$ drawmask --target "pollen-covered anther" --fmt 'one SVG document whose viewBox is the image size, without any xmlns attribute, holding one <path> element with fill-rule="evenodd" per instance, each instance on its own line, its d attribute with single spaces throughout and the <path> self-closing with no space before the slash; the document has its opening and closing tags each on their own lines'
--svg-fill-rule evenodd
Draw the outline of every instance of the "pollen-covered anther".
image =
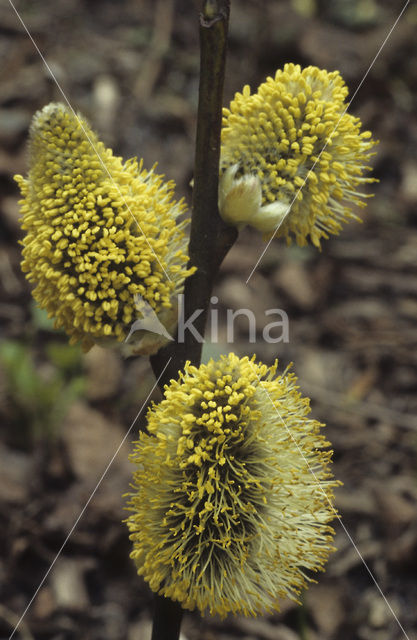
<svg viewBox="0 0 417 640">
<path fill-rule="evenodd" d="M 332 548 L 332 530 L 328 524 L 335 516 L 332 490 L 336 486 L 329 469 L 331 454 L 320 431 L 321 425 L 308 417 L 308 399 L 302 398 L 297 389 L 295 376 L 288 372 L 275 378 L 276 366 L 270 367 L 230 354 L 216 362 L 212 361 L 197 368 L 187 364 L 178 381 L 172 381 L 166 388 L 164 400 L 148 412 L 148 434 L 142 433 L 131 460 L 138 466 L 134 476 L 135 492 L 130 496 L 128 525 L 133 546 L 132 557 L 139 572 L 154 591 L 180 602 L 183 607 L 223 615 L 229 612 L 251 615 L 279 608 L 280 599 L 287 597 L 297 600 L 301 589 L 311 580 L 307 572 L 321 570 Z"/>
<path fill-rule="evenodd" d="M 362 132 L 360 119 L 346 113 L 347 88 L 338 72 L 328 72 L 312 66 L 303 69 L 298 65 L 286 64 L 283 70 L 278 70 L 274 78 L 269 77 L 252 96 L 249 86 L 245 86 L 242 93 L 237 93 L 229 108 L 223 110 L 222 143 L 220 165 L 219 209 L 226 222 L 240 227 L 247 223 L 268 235 L 285 236 L 289 242 L 294 235 L 298 244 L 305 245 L 308 237 L 319 248 L 321 238 L 327 238 L 329 233 L 338 233 L 344 221 L 358 218 L 351 210 L 352 205 L 364 206 L 363 198 L 369 197 L 360 192 L 363 184 L 375 181 L 366 176 L 374 142 L 369 131 Z"/>
<path fill-rule="evenodd" d="M 16 176 L 22 195 L 21 207 L 24 235 L 22 269 L 35 286 L 33 296 L 55 321 L 56 327 L 61 327 L 69 334 L 71 344 L 80 340 L 85 351 L 95 343 L 112 345 L 124 342 L 133 322 L 144 317 L 143 310 L 137 306 L 139 298 L 169 332 L 173 331 L 177 318 L 176 298 L 191 271 L 187 267 L 187 242 L 184 232 L 186 221 L 178 224 L 176 218 L 185 211 L 184 202 L 175 202 L 172 182 L 166 182 L 152 170 L 147 172 L 135 158 L 124 162 L 101 143 L 86 121 L 61 103 L 51 103 L 35 114 L 30 131 L 28 177 Z M 153 353 L 167 340 L 162 331 L 155 333 L 142 329 L 125 347 L 126 353 Z"/>
</svg>

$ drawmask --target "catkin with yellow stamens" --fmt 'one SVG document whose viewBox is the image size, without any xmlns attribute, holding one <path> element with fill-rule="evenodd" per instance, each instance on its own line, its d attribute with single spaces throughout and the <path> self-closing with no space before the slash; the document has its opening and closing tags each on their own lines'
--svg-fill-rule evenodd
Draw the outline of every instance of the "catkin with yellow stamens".
<svg viewBox="0 0 417 640">
<path fill-rule="evenodd" d="M 285 236 L 289 242 L 293 235 L 300 246 L 306 245 L 308 237 L 319 248 L 321 239 L 339 232 L 344 221 L 358 218 L 351 210 L 351 205 L 364 206 L 362 186 L 375 180 L 366 176 L 374 142 L 369 131 L 361 132 L 361 120 L 345 112 L 348 90 L 338 71 L 328 72 L 312 66 L 302 69 L 299 65 L 286 64 L 283 70 L 278 70 L 274 78 L 270 77 L 252 95 L 249 86 L 245 86 L 242 93 L 237 93 L 229 108 L 223 110 L 219 207 L 225 221 L 238 226 L 251 225 L 268 235 Z"/>
<path fill-rule="evenodd" d="M 181 291 L 184 280 L 192 271 L 187 268 L 187 240 L 184 233 L 185 222 L 178 224 L 177 217 L 185 211 L 184 202 L 174 200 L 174 183 L 165 181 L 152 170 L 147 172 L 135 158 L 125 162 L 102 144 L 82 116 L 77 116 L 63 104 L 51 103 L 35 114 L 30 131 L 28 177 L 16 176 L 21 192 L 22 227 L 24 231 L 22 268 L 29 280 L 35 284 L 33 294 L 38 304 L 54 318 L 56 327 L 64 328 L 73 344 L 79 340 L 86 351 L 96 342 L 103 345 L 120 343 L 125 339 L 134 320 L 141 317 L 135 302 L 138 296 L 146 302 L 169 331 L 176 325 L 176 296 Z M 165 340 L 162 336 L 142 331 L 123 347 L 127 353 L 154 353 Z"/>
<path fill-rule="evenodd" d="M 297 601 L 301 590 L 312 580 L 311 572 L 321 571 L 332 549 L 332 530 L 328 523 L 335 517 L 332 489 L 337 485 L 330 472 L 331 453 L 316 421 L 309 418 L 309 400 L 299 393 L 294 374 L 285 372 L 275 378 L 277 364 L 270 368 L 251 359 L 230 354 L 198 368 L 187 364 L 178 381 L 173 381 L 166 387 L 165 398 L 148 411 L 148 434 L 141 433 L 132 458 L 137 467 L 134 477 L 134 493 L 130 495 L 128 525 L 133 546 L 131 557 L 153 591 L 180 602 L 184 608 L 225 615 L 230 612 L 251 615 L 278 609 L 280 600 L 289 597 Z"/>
</svg>

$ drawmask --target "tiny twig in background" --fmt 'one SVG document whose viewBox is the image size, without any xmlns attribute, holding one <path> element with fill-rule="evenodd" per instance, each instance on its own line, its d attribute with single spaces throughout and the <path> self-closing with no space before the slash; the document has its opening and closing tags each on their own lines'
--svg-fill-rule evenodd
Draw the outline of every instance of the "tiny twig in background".
<svg viewBox="0 0 417 640">
<path fill-rule="evenodd" d="M 137 101 L 141 104 L 146 104 L 150 97 L 161 70 L 162 62 L 165 55 L 168 51 L 170 46 L 174 14 L 173 0 L 160 0 L 156 3 L 154 13 L 155 19 L 153 35 L 148 51 L 141 65 L 141 72 L 135 84 L 134 91 Z"/>
<path fill-rule="evenodd" d="M 3 619 L 13 630 L 18 623 L 19 627 L 19 631 L 21 640 L 34 640 L 34 637 L 31 633 L 26 623 L 20 620 L 18 615 L 11 611 L 6 607 L 0 604 L 0 619 Z"/>
</svg>

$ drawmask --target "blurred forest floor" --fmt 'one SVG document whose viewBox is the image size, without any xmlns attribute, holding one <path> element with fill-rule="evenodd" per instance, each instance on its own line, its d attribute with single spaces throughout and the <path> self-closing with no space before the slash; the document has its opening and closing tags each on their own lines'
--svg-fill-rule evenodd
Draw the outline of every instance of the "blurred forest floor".
<svg viewBox="0 0 417 640">
<path fill-rule="evenodd" d="M 410 3 L 349 109 L 381 140 L 374 161 L 375 193 L 363 215 L 363 224 L 349 224 L 339 236 L 324 242 L 321 254 L 313 248 L 288 247 L 275 240 L 246 286 L 245 282 L 264 246 L 260 234 L 246 230 L 226 260 L 217 286 L 220 344 L 207 345 L 206 357 L 231 350 L 272 362 L 278 355 L 282 369 L 292 360 L 303 393 L 311 397 L 313 416 L 327 423 L 326 434 L 334 448 L 335 475 L 345 484 L 337 493 L 337 504 L 344 524 L 411 640 L 417 638 L 417 324 L 417 124 L 416 111 L 417 71 L 417 7 Z M 8 638 L 154 384 L 147 359 L 122 360 L 116 353 L 95 348 L 85 356 L 54 329 L 43 313 L 32 304 L 29 286 L 20 272 L 18 193 L 12 175 L 27 172 L 25 140 L 34 110 L 62 97 L 7 0 L 0 3 L 0 515 L 1 581 L 0 638 Z M 125 158 L 139 154 L 149 169 L 158 160 L 160 172 L 177 182 L 179 193 L 190 200 L 199 64 L 197 15 L 199 3 L 185 0 L 45 0 L 41 3 L 22 0 L 16 7 L 74 108 L 85 114 L 106 143 Z M 147 640 L 152 595 L 132 567 L 123 505 L 132 470 L 126 458 L 146 411 L 142 412 L 33 602 L 15 637 L 24 640 Z M 404 3 L 366 0 L 297 0 L 278 2 L 233 0 L 224 104 L 246 83 L 255 87 L 287 61 L 340 70 L 353 95 Z M 230 617 L 223 620 L 186 613 L 182 636 L 191 640 L 240 639 L 251 640 L 393 640 L 405 637 L 342 527 L 336 522 L 336 547 L 325 572 L 303 597 L 302 607 L 284 601 L 281 613 L 256 619 Z M 239 325 L 235 344 L 225 344 L 225 309 L 253 308 L 259 333 L 257 344 L 247 344 L 245 321 Z M 290 343 L 267 345 L 262 340 L 262 329 L 269 320 L 263 310 L 278 307 L 286 311 L 290 321 Z"/>
</svg>

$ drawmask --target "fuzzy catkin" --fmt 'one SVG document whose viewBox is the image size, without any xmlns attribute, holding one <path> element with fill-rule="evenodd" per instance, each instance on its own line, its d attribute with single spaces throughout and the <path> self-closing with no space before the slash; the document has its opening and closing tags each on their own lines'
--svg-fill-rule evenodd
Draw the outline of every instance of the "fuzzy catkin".
<svg viewBox="0 0 417 640">
<path fill-rule="evenodd" d="M 294 374 L 287 372 L 274 378 L 277 365 L 270 367 L 251 359 L 230 354 L 197 368 L 187 364 L 178 381 L 172 381 L 166 388 L 164 400 L 150 409 L 148 415 L 148 434 L 141 433 L 132 457 L 137 469 L 134 475 L 134 492 L 130 496 L 128 525 L 133 546 L 132 559 L 152 590 L 179 602 L 185 608 L 224 615 L 230 612 L 252 615 L 279 608 L 280 599 L 287 597 L 297 600 L 301 589 L 311 580 L 311 571 L 321 571 L 332 548 L 332 530 L 328 523 L 335 517 L 332 488 L 336 486 L 329 469 L 331 453 L 316 421 L 308 418 L 309 401 L 298 392 Z"/>
<path fill-rule="evenodd" d="M 239 225 L 249 224 L 268 234 L 286 237 L 289 242 L 293 236 L 300 246 L 307 245 L 308 238 L 318 248 L 321 240 L 339 232 L 343 223 L 350 219 L 358 219 L 351 206 L 363 207 L 366 196 L 361 191 L 361 187 L 375 180 L 365 175 L 371 169 L 368 165 L 375 144 L 369 131 L 361 131 L 361 120 L 346 112 L 348 90 L 338 71 L 330 72 L 311 66 L 303 68 L 290 62 L 259 86 L 256 92 L 252 94 L 249 86 L 244 87 L 242 93 L 237 93 L 229 107 L 224 109 L 221 139 L 221 173 L 219 199 L 220 211 L 227 222 Z"/>
<path fill-rule="evenodd" d="M 64 328 L 73 344 L 79 340 L 86 351 L 96 342 L 102 345 L 117 344 L 125 339 L 134 320 L 139 317 L 135 302 L 137 296 L 144 300 L 163 322 L 175 326 L 177 294 L 182 290 L 184 279 L 193 271 L 188 269 L 187 240 L 184 233 L 186 222 L 178 223 L 176 218 L 185 212 L 185 204 L 174 199 L 174 183 L 165 181 L 152 170 L 147 172 L 135 158 L 124 162 L 101 142 L 82 116 L 77 116 L 67 107 L 58 103 L 51 103 L 35 114 L 30 131 L 28 177 L 16 176 L 22 195 L 21 208 L 24 234 L 22 268 L 30 282 L 35 284 L 33 296 L 55 321 L 55 326 Z M 136 352 L 152 353 L 161 346 L 161 337 L 153 335 L 133 347 Z"/>
</svg>

